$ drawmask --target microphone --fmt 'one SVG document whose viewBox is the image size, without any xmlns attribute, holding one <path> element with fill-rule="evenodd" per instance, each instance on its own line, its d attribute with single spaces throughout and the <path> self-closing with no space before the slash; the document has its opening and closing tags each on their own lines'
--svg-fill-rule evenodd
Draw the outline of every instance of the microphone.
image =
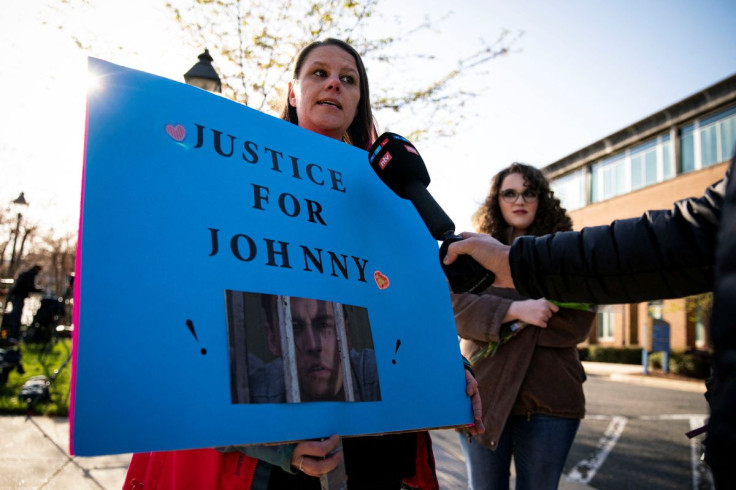
<svg viewBox="0 0 736 490">
<path fill-rule="evenodd" d="M 411 201 L 429 230 L 431 235 L 437 240 L 444 240 L 446 236 L 454 234 L 455 225 L 427 190 L 430 180 L 429 174 L 421 157 L 415 147 L 408 140 L 396 134 L 387 132 L 381 135 L 374 143 L 369 152 L 369 161 L 372 167 L 381 180 L 400 197 Z"/>
<path fill-rule="evenodd" d="M 462 255 L 452 264 L 448 266 L 442 262 L 451 243 L 463 238 L 455 234 L 455 225 L 427 190 L 430 180 L 428 172 L 422 158 L 412 143 L 398 134 L 386 132 L 377 138 L 368 153 L 369 163 L 380 179 L 399 197 L 410 200 L 424 222 L 433 238 L 443 241 L 439 251 L 441 265 L 449 281 L 453 292 L 457 293 L 481 291 L 491 285 L 495 279 L 495 275 L 483 267 L 468 255 Z"/>
</svg>

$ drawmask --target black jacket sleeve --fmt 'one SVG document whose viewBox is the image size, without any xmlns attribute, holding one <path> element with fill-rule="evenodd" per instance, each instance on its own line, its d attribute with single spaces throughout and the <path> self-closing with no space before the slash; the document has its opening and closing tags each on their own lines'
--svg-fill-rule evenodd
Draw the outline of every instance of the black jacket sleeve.
<svg viewBox="0 0 736 490">
<path fill-rule="evenodd" d="M 708 424 L 708 433 L 705 441 L 706 447 L 706 461 L 713 471 L 716 488 L 736 488 L 736 472 L 734 472 L 734 455 L 736 451 L 736 365 L 736 331 L 734 319 L 736 315 L 736 182 L 729 182 L 723 209 L 722 222 L 716 255 L 713 307 L 711 318 L 711 341 L 714 351 L 713 379 L 708 391 L 711 414 Z M 736 154 L 731 162 L 731 172 L 736 168 Z"/>
<path fill-rule="evenodd" d="M 539 237 L 519 237 L 512 246 L 509 257 L 514 284 L 521 294 L 528 297 L 602 304 L 630 303 L 698 294 L 712 289 L 716 242 L 725 190 L 730 172 L 724 179 L 710 186 L 702 197 L 679 200 L 671 210 L 649 211 L 639 218 L 614 221 L 611 225 L 585 228 L 579 232 L 565 232 Z"/>
</svg>

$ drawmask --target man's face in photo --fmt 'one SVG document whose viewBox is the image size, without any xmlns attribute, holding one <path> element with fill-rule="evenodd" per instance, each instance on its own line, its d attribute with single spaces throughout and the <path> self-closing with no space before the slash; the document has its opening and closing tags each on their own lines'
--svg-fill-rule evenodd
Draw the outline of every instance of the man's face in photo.
<svg viewBox="0 0 736 490">
<path fill-rule="evenodd" d="M 332 303 L 318 300 L 292 297 L 291 302 L 292 322 L 299 384 L 302 401 L 331 400 L 344 400 L 344 394 L 342 384 L 342 376 L 337 339 L 335 318 Z"/>
</svg>

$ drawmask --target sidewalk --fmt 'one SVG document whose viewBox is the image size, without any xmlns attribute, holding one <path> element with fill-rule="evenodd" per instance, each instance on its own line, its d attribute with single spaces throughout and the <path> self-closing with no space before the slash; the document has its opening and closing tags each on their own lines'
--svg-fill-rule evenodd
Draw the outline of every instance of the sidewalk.
<svg viewBox="0 0 736 490">
<path fill-rule="evenodd" d="M 583 364 L 586 374 L 590 376 L 608 376 L 612 381 L 616 381 L 662 388 L 700 393 L 705 393 L 705 384 L 703 380 L 686 379 L 656 375 L 650 371 L 650 375 L 644 375 L 642 365 L 636 365 L 594 362 L 583 362 Z"/>
<path fill-rule="evenodd" d="M 46 489 L 50 490 L 121 489 L 131 455 L 118 455 L 98 457 L 83 457 L 69 456 L 69 424 L 67 418 L 38 416 L 0 416 L 0 432 L 3 436 L 0 445 L 0 489 Z"/>
<path fill-rule="evenodd" d="M 130 454 L 95 457 L 84 457 L 68 456 L 68 436 L 69 424 L 66 418 L 53 418 L 41 416 L 0 416 L 0 432 L 3 436 L 0 446 L 0 488 L 6 489 L 82 490 L 86 489 L 105 490 L 121 489 L 130 459 Z M 432 432 L 436 463 L 441 488 L 453 490 L 466 488 L 467 483 L 464 459 L 454 430 L 438 430 Z M 606 376 L 615 381 L 640 384 L 678 390 L 704 392 L 703 381 L 689 381 L 642 375 L 642 366 L 583 362 L 586 372 L 590 376 Z M 591 487 L 562 480 L 559 488 L 567 490 L 579 490 Z"/>
</svg>

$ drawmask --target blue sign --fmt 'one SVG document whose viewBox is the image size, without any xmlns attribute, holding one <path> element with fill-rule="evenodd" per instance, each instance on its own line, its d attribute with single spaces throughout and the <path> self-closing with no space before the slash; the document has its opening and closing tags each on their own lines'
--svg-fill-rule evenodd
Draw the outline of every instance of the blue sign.
<svg viewBox="0 0 736 490">
<path fill-rule="evenodd" d="M 652 319 L 652 341 L 651 350 L 652 352 L 663 351 L 669 352 L 670 348 L 670 326 L 666 321 L 658 319 Z"/>
<path fill-rule="evenodd" d="M 78 255 L 72 411 L 72 452 L 87 455 L 181 449 L 308 439 L 337 433 L 345 436 L 463 425 L 472 421 L 446 280 L 439 265 L 437 246 L 410 203 L 399 198 L 381 183 L 368 164 L 366 152 L 193 87 L 91 58 L 88 67 L 102 86 L 89 94 L 82 210 Z M 301 322 L 297 306 L 310 299 L 328 301 L 353 315 L 328 332 L 343 332 L 342 363 L 363 362 L 364 370 L 378 381 L 369 391 L 359 386 L 350 401 L 304 401 L 313 386 L 293 376 L 294 393 L 289 404 L 266 386 L 253 387 L 265 379 L 286 379 L 289 372 L 301 374 L 297 356 L 308 320 Z M 280 307 L 280 334 L 267 333 L 244 351 L 233 347 L 270 322 L 263 298 L 291 298 L 291 309 Z M 329 367 L 318 363 L 312 376 L 327 378 Z M 248 389 L 234 386 L 244 376 L 253 381 Z"/>
</svg>

